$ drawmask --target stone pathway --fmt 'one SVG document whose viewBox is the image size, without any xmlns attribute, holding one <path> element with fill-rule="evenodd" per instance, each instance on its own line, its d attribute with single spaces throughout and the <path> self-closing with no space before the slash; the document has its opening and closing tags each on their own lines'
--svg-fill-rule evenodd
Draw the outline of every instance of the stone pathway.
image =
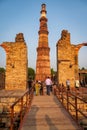
<svg viewBox="0 0 87 130">
<path fill-rule="evenodd" d="M 34 98 L 32 104 L 32 105 L 29 111 L 26 115 L 24 119 L 20 128 L 20 130 L 80 130 L 80 129 L 70 116 L 66 111 L 58 100 L 57 100 L 56 96 L 55 96 L 51 94 L 51 96 L 46 95 L 40 96 L 41 95 L 37 96 L 34 96 Z"/>
</svg>

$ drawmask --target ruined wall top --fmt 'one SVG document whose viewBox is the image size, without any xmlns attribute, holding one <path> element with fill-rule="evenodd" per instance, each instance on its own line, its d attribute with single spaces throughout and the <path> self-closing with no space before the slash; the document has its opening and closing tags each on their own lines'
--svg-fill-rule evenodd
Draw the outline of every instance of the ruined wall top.
<svg viewBox="0 0 87 130">
<path fill-rule="evenodd" d="M 70 40 L 70 34 L 67 30 L 63 30 L 61 34 L 61 40 L 66 40 L 66 39 Z"/>
<path fill-rule="evenodd" d="M 64 44 L 65 43 L 70 44 L 70 33 L 66 30 L 62 30 L 61 37 L 57 43 L 58 45 L 59 43 L 62 44 L 59 42 L 66 41 L 62 43 Z"/>
<path fill-rule="evenodd" d="M 15 42 L 24 42 L 25 41 L 24 38 L 23 33 L 18 33 L 20 34 L 16 34 Z"/>
</svg>

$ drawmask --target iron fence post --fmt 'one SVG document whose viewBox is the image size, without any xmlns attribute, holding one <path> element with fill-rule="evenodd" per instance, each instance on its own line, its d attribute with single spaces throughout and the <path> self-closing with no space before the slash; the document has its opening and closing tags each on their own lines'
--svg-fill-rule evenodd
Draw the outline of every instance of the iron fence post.
<svg viewBox="0 0 87 130">
<path fill-rule="evenodd" d="M 23 104 L 23 96 L 21 99 L 21 106 L 20 117 L 20 123 L 22 120 L 22 116 Z"/>
<path fill-rule="evenodd" d="M 67 89 L 67 109 L 69 112 L 69 91 Z"/>
<path fill-rule="evenodd" d="M 75 96 L 75 100 L 76 112 L 76 120 L 78 123 L 78 113 L 77 102 L 77 96 Z"/>
<path fill-rule="evenodd" d="M 14 120 L 14 106 L 12 106 L 11 109 L 11 123 L 10 130 L 13 130 L 13 128 L 14 124 L 13 126 Z"/>
</svg>

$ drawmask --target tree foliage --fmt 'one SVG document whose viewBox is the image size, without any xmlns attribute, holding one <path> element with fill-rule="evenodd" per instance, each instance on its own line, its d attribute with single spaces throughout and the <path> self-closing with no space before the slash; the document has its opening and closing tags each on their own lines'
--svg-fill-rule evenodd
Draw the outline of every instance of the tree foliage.
<svg viewBox="0 0 87 130">
<path fill-rule="evenodd" d="M 5 69 L 1 67 L 0 66 L 0 71 L 1 73 L 5 72 Z"/>
<path fill-rule="evenodd" d="M 57 72 L 53 70 L 55 69 L 51 68 L 51 78 L 54 82 L 57 78 Z"/>
<path fill-rule="evenodd" d="M 84 66 L 83 68 L 82 66 L 81 70 L 85 70 Z"/>
<path fill-rule="evenodd" d="M 51 68 L 51 75 L 55 75 L 56 72 L 55 72 L 53 68 Z"/>
<path fill-rule="evenodd" d="M 31 77 L 33 80 L 35 77 L 35 70 L 34 69 L 29 67 L 28 70 L 28 79 Z"/>
</svg>

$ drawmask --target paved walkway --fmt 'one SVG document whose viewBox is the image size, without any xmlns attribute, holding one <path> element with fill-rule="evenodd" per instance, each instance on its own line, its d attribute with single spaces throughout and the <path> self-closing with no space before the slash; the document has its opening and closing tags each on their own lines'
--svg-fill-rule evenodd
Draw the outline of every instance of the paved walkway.
<svg viewBox="0 0 87 130">
<path fill-rule="evenodd" d="M 55 96 L 51 94 L 50 96 L 46 95 L 40 96 L 40 95 L 38 96 L 34 96 L 34 98 L 32 104 L 32 105 L 29 111 L 26 115 L 21 126 L 21 129 L 19 130 L 80 130 L 80 129 L 73 120 L 63 107 L 59 101 L 57 100 L 56 96 Z"/>
</svg>

